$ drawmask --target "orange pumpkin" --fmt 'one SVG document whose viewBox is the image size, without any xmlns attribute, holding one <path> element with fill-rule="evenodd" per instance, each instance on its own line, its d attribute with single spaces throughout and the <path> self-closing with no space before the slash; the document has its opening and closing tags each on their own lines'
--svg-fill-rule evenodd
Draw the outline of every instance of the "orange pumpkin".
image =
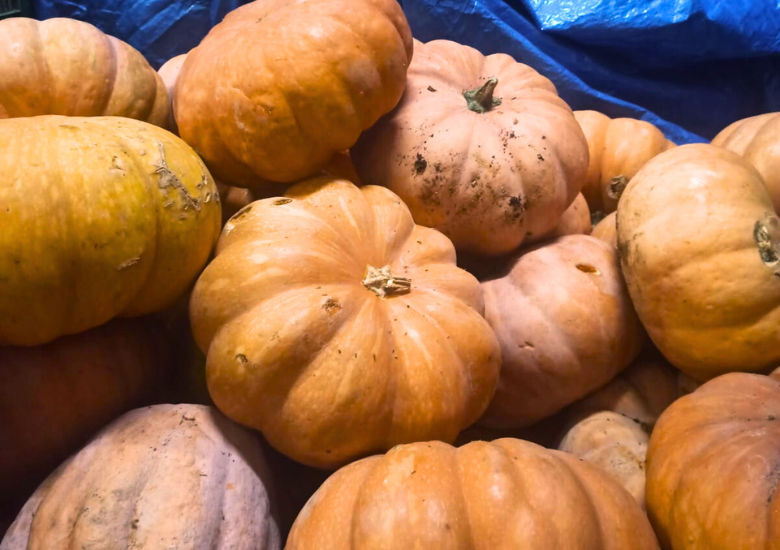
<svg viewBox="0 0 780 550">
<path fill-rule="evenodd" d="M 723 130 L 712 140 L 712 144 L 727 148 L 743 156 L 754 165 L 762 176 L 776 211 L 780 211 L 780 163 L 780 111 L 751 117 L 734 122 Z"/>
<path fill-rule="evenodd" d="M 382 456 L 375 456 L 350 464 L 332 475 L 309 500 L 294 523 L 286 546 L 287 550 L 403 550 L 413 548 L 451 550 L 534 549 L 601 550 L 649 550 L 658 548 L 657 540 L 646 517 L 627 492 L 603 472 L 567 454 L 547 449 L 522 440 L 501 439 L 493 442 L 473 442 L 458 448 L 436 441 L 398 446 Z"/>
<path fill-rule="evenodd" d="M 216 259 L 204 270 L 193 291 L 190 309 L 191 326 L 199 347 L 207 353 L 207 383 L 214 402 L 230 418 L 260 430 L 274 447 L 299 462 L 318 467 L 334 467 L 361 455 L 387 449 L 399 443 L 430 439 L 454 440 L 460 430 L 473 423 L 485 409 L 495 389 L 500 360 L 498 345 L 489 324 L 482 317 L 483 301 L 477 280 L 455 266 L 455 252 L 450 241 L 437 231 L 415 225 L 405 204 L 390 191 L 376 186 L 357 187 L 348 181 L 321 177 L 293 186 L 284 197 L 265 199 L 248 205 L 227 223 L 218 244 Z"/>
<path fill-rule="evenodd" d="M 485 304 L 485 316 L 496 334 L 501 345 L 502 365 L 497 391 L 487 411 L 480 421 L 483 425 L 494 428 L 520 428 L 552 415 L 571 403 L 608 382 L 636 358 L 647 339 L 633 308 L 620 272 L 616 250 L 599 240 L 586 235 L 571 235 L 523 251 L 500 275 L 482 282 Z"/>
<path fill-rule="evenodd" d="M 248 3 L 229 13 L 186 57 L 175 88 L 175 116 L 181 136 L 199 152 L 217 179 L 227 184 L 261 190 L 264 180 L 288 183 L 317 174 L 337 152 L 350 148 L 363 132 L 397 104 L 403 91 L 412 50 L 412 35 L 400 6 L 395 0 L 264 0 Z"/>
<path fill-rule="evenodd" d="M 174 116 L 173 102 L 174 96 L 174 89 L 177 78 L 187 54 L 182 54 L 172 58 L 161 66 L 158 72 L 165 86 L 170 103 L 168 128 L 174 133 L 178 135 L 178 128 Z"/>
<path fill-rule="evenodd" d="M 647 457 L 647 503 L 648 513 L 664 548 L 675 550 L 691 549 L 706 550 L 736 550 L 775 549 L 780 541 L 780 489 L 780 381 L 766 376 L 746 373 L 729 373 L 709 381 L 690 394 L 674 402 L 659 418 L 650 440 Z"/>
<path fill-rule="evenodd" d="M 617 248 L 617 235 L 616 218 L 617 216 L 616 211 L 609 214 L 596 224 L 592 229 L 591 236 L 598 238 Z"/>
<path fill-rule="evenodd" d="M 574 115 L 582 128 L 587 139 L 590 159 L 586 179 L 582 191 L 591 210 L 598 215 L 605 215 L 615 211 L 619 197 L 630 180 L 645 163 L 662 152 L 676 145 L 667 139 L 662 132 L 651 123 L 631 118 L 611 118 L 597 111 L 575 111 Z"/>
<path fill-rule="evenodd" d="M 31 488 L 96 431 L 120 414 L 159 396 L 160 390 L 168 385 L 171 370 L 165 340 L 158 326 L 147 319 L 119 320 L 75 336 L 64 337 L 46 345 L 35 347 L 0 347 L 0 483 L 0 492 L 5 498 Z"/>
<path fill-rule="evenodd" d="M 417 223 L 438 229 L 451 239 L 459 252 L 498 256 L 513 251 L 528 237 L 550 234 L 583 185 L 588 160 L 587 143 L 568 105 L 559 97 L 551 81 L 505 54 L 484 56 L 475 49 L 446 40 L 437 40 L 424 44 L 416 42 L 404 97 L 395 110 L 363 134 L 351 154 L 361 181 L 388 186 L 407 203 Z"/>
<path fill-rule="evenodd" d="M 526 244 L 551 240 L 561 236 L 581 234 L 587 235 L 591 233 L 591 215 L 586 201 L 581 192 L 563 214 L 558 223 L 551 233 L 546 235 L 530 237 L 526 240 Z"/>
<path fill-rule="evenodd" d="M 760 175 L 744 158 L 723 148 L 702 144 L 690 144 L 666 151 L 646 164 L 628 185 L 618 205 L 617 232 L 622 269 L 636 310 L 655 345 L 674 366 L 701 381 L 729 371 L 760 371 L 777 365 L 780 360 L 780 237 L 780 223 Z"/>
<path fill-rule="evenodd" d="M 9 18 L 0 22 L 0 118 L 27 117 L 47 114 L 77 116 L 119 116 L 137 119 L 165 127 L 169 116 L 169 102 L 163 81 L 140 53 L 124 42 L 106 34 L 90 24 L 71 19 L 57 18 L 41 21 L 25 18 Z"/>
</svg>

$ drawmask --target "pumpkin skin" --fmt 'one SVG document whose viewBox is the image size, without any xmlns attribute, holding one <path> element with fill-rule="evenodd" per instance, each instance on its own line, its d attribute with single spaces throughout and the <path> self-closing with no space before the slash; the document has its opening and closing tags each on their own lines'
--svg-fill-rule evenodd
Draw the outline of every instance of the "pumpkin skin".
<svg viewBox="0 0 780 550">
<path fill-rule="evenodd" d="M 44 115 L 91 116 L 120 116 L 141 120 L 164 127 L 168 124 L 169 102 L 163 81 L 139 52 L 121 40 L 105 34 L 90 24 L 72 19 L 56 18 L 41 21 L 17 17 L 0 21 L 0 74 L 4 75 L 0 82 L 0 119 Z"/>
<path fill-rule="evenodd" d="M 190 319 L 196 342 L 207 354 L 207 382 L 213 402 L 231 419 L 260 430 L 275 448 L 297 461 L 316 467 L 331 468 L 359 456 L 406 442 L 431 439 L 450 441 L 482 414 L 494 392 L 501 356 L 494 334 L 482 316 L 483 303 L 478 281 L 455 266 L 455 252 L 449 240 L 437 231 L 415 225 L 406 205 L 388 189 L 375 186 L 357 187 L 346 181 L 321 176 L 292 187 L 284 197 L 252 202 L 227 223 L 217 247 L 217 255 L 197 281 L 190 304 Z M 388 265 L 390 274 L 377 272 Z"/>
<path fill-rule="evenodd" d="M 588 142 L 589 154 L 589 162 L 587 174 L 582 192 L 592 212 L 605 215 L 615 211 L 619 197 L 627 184 L 645 163 L 662 152 L 676 146 L 673 142 L 669 141 L 657 127 L 648 122 L 631 118 L 611 118 L 597 111 L 574 111 L 574 115 L 582 128 Z"/>
<path fill-rule="evenodd" d="M 64 337 L 46 345 L 35 347 L 0 347 L 0 444 L 0 492 L 6 497 L 17 494 L 39 482 L 66 457 L 100 428 L 124 412 L 158 397 L 158 388 L 167 386 L 171 372 L 165 338 L 157 326 L 148 319 L 118 320 L 75 336 Z"/>
<path fill-rule="evenodd" d="M 617 235 L 616 218 L 617 216 L 616 211 L 609 214 L 600 221 L 592 228 L 591 235 L 604 241 L 617 248 Z"/>
<path fill-rule="evenodd" d="M 177 78 L 187 54 L 182 54 L 172 58 L 161 66 L 158 72 L 165 86 L 169 101 L 169 113 L 168 128 L 174 133 L 178 135 L 178 128 L 174 116 L 173 102 L 174 96 L 174 89 Z"/>
<path fill-rule="evenodd" d="M 0 120 L 0 205 L 0 274 L 0 345 L 38 345 L 67 334 L 75 334 L 104 323 L 116 316 L 138 316 L 165 308 L 185 292 L 207 260 L 219 234 L 221 214 L 216 185 L 203 164 L 189 146 L 165 130 L 140 121 L 117 117 L 64 117 L 49 116 Z"/>
<path fill-rule="evenodd" d="M 410 28 L 396 0 L 264 0 L 249 3 L 229 13 L 187 56 L 175 88 L 175 115 L 181 136 L 197 150 L 217 179 L 227 184 L 260 190 L 264 180 L 288 183 L 318 174 L 335 153 L 352 147 L 362 132 L 395 106 L 402 95 L 413 47 Z"/>
<path fill-rule="evenodd" d="M 553 231 L 547 235 L 536 237 L 530 237 L 525 241 L 528 244 L 550 240 L 563 236 L 581 234 L 588 235 L 591 231 L 591 217 L 589 209 L 583 195 L 580 193 L 574 201 L 563 214 Z"/>
<path fill-rule="evenodd" d="M 599 467 L 608 473 L 630 493 L 641 507 L 645 508 L 645 461 L 650 434 L 658 417 L 687 387 L 682 379 L 685 375 L 670 366 L 662 358 L 638 359 L 631 366 L 605 386 L 569 407 L 564 414 L 567 419 L 567 424 L 557 444 L 558 449 L 569 453 Z"/>
<path fill-rule="evenodd" d="M 780 358 L 780 279 L 777 259 L 780 252 L 780 224 L 760 176 L 754 167 L 737 154 L 713 145 L 693 144 L 677 147 L 656 157 L 643 167 L 628 185 L 617 208 L 617 231 L 622 270 L 637 312 L 655 345 L 674 366 L 701 382 L 728 371 L 758 371 L 776 366 Z"/>
<path fill-rule="evenodd" d="M 496 394 L 480 423 L 491 428 L 522 428 L 551 415 L 612 379 L 637 357 L 646 341 L 646 337 L 632 306 L 620 273 L 616 250 L 599 240 L 586 235 L 571 235 L 526 250 L 510 263 L 506 270 L 495 278 L 482 281 L 486 317 L 501 343 L 502 367 Z"/>
<path fill-rule="evenodd" d="M 282 548 L 277 524 L 271 513 L 269 475 L 260 444 L 254 434 L 231 423 L 213 408 L 196 405 L 158 405 L 129 412 L 108 426 L 83 449 L 66 462 L 47 479 L 28 501 L 0 545 L 1 550 L 88 548 L 104 548 L 108 540 L 111 548 L 175 548 L 183 550 L 210 548 L 217 550 L 274 550 Z"/>
<path fill-rule="evenodd" d="M 605 550 L 654 549 L 659 547 L 649 523 L 641 510 L 625 491 L 601 471 L 566 454 L 517 439 L 502 439 L 492 442 L 473 442 L 458 448 L 436 441 L 398 446 L 385 455 L 369 457 L 349 465 L 332 475 L 311 498 L 296 519 L 288 539 L 287 550 L 349 550 L 425 548 L 471 550 L 532 548 L 564 548 L 572 550 Z"/>
<path fill-rule="evenodd" d="M 780 210 L 780 174 L 777 169 L 780 164 L 780 111 L 751 117 L 734 122 L 719 133 L 712 141 L 712 145 L 724 147 L 741 155 L 757 168 L 763 179 L 772 201 L 776 212 Z"/>
<path fill-rule="evenodd" d="M 727 550 L 777 549 L 780 524 L 778 485 L 780 453 L 780 381 L 766 376 L 746 373 L 728 373 L 705 383 L 694 392 L 674 402 L 659 418 L 650 440 L 647 464 L 647 502 L 648 514 L 664 547 L 668 549 Z"/>
<path fill-rule="evenodd" d="M 505 54 L 484 56 L 475 49 L 445 40 L 437 40 L 424 44 L 417 42 L 403 99 L 395 110 L 363 134 L 351 151 L 353 163 L 362 181 L 387 186 L 402 198 L 409 207 L 417 223 L 440 230 L 452 240 L 458 252 L 497 256 L 514 251 L 527 237 L 549 234 L 580 191 L 587 170 L 588 154 L 585 138 L 569 107 L 558 95 L 551 81 Z M 485 99 L 486 112 L 474 112 L 479 102 L 467 102 L 463 92 L 489 85 L 491 77 L 497 79 L 492 99 L 501 99 L 500 105 L 490 107 L 489 97 Z"/>
</svg>

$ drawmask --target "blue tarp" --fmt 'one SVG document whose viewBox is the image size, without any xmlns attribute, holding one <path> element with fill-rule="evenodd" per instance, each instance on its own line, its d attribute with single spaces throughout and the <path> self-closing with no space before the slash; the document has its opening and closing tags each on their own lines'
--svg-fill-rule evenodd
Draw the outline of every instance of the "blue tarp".
<svg viewBox="0 0 780 550">
<path fill-rule="evenodd" d="M 780 109 L 780 0 L 401 0 L 415 36 L 422 41 L 445 38 L 473 46 L 484 53 L 506 52 L 552 79 L 564 99 L 575 109 L 595 109 L 612 116 L 631 116 L 655 123 L 677 144 L 707 140 L 733 120 Z M 36 0 L 36 16 L 41 19 L 58 16 L 72 17 L 90 22 L 140 49 L 155 67 L 174 55 L 188 51 L 230 10 L 245 2 L 238 0 Z"/>
</svg>

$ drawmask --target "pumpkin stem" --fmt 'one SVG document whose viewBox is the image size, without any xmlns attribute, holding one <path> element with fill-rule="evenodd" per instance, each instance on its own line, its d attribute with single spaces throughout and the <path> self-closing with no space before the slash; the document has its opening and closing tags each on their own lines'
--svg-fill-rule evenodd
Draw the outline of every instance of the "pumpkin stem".
<svg viewBox="0 0 780 550">
<path fill-rule="evenodd" d="M 611 180 L 607 190 L 608 197 L 614 200 L 619 200 L 621 196 L 629 182 L 629 180 L 625 175 L 620 175 L 615 177 Z"/>
<path fill-rule="evenodd" d="M 367 289 L 373 292 L 381 298 L 385 298 L 396 295 L 409 294 L 411 287 L 411 279 L 396 277 L 391 273 L 389 265 L 381 268 L 376 268 L 371 265 L 367 266 L 366 276 L 362 283 Z"/>
<path fill-rule="evenodd" d="M 463 92 L 469 110 L 479 113 L 484 113 L 501 104 L 503 99 L 493 97 L 494 90 L 498 83 L 498 78 L 492 77 L 485 82 L 481 87 L 469 90 Z"/>
</svg>

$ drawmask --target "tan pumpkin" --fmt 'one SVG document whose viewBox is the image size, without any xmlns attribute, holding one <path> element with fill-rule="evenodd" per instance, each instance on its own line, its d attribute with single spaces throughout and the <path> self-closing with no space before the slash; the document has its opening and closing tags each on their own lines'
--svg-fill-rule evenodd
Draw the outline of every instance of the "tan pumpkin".
<svg viewBox="0 0 780 550">
<path fill-rule="evenodd" d="M 598 215 L 606 215 L 616 210 L 618 200 L 629 181 L 645 163 L 657 155 L 675 146 L 657 127 L 648 122 L 631 118 L 611 118 L 597 111 L 586 110 L 573 112 L 587 139 L 590 159 L 586 178 L 582 192 L 592 212 Z"/>
<path fill-rule="evenodd" d="M 642 168 L 625 190 L 617 210 L 617 234 L 622 269 L 636 310 L 655 345 L 672 364 L 699 381 L 730 371 L 760 371 L 777 365 L 780 360 L 780 253 L 780 223 L 758 171 L 742 157 L 722 148 L 700 143 L 675 148 L 656 157 Z"/>
<path fill-rule="evenodd" d="M 44 116 L 0 120 L 0 274 L 0 345 L 36 345 L 98 326 L 117 316 L 138 316 L 165 308 L 186 291 L 207 260 L 220 232 L 220 211 L 216 186 L 202 162 L 186 143 L 165 130 L 143 122 L 119 117 L 74 117 Z"/>
<path fill-rule="evenodd" d="M 175 88 L 175 115 L 182 137 L 196 148 L 214 174 L 223 183 L 261 190 L 264 180 L 288 183 L 318 174 L 335 153 L 351 147 L 363 132 L 397 104 L 404 90 L 407 68 L 412 56 L 412 36 L 402 10 L 395 0 L 258 0 L 242 6 L 228 14 L 187 56 Z"/>
<path fill-rule="evenodd" d="M 207 382 L 212 399 L 223 412 L 240 423 L 259 429 L 273 446 L 299 462 L 318 467 L 336 467 L 353 458 L 410 441 L 436 439 L 451 441 L 484 411 L 494 391 L 501 357 L 493 331 L 482 317 L 483 303 L 478 281 L 455 265 L 455 250 L 448 239 L 435 230 L 415 225 L 404 202 L 387 189 L 374 186 L 359 188 L 344 180 L 321 177 L 296 185 L 284 196 L 254 202 L 235 215 L 224 228 L 215 258 L 200 277 L 191 296 L 190 319 L 197 343 L 207 354 Z"/>
<path fill-rule="evenodd" d="M 119 116 L 137 119 L 165 127 L 169 116 L 169 102 L 163 81 L 139 52 L 121 40 L 105 34 L 90 24 L 72 19 L 56 18 L 40 21 L 26 18 L 17 17 L 0 20 L 0 119 L 44 115 L 93 116 Z"/>
<path fill-rule="evenodd" d="M 0 550 L 92 548 L 175 548 L 179 550 L 274 550 L 282 548 L 278 526 L 272 512 L 270 480 L 260 443 L 254 434 L 231 423 L 213 408 L 195 405 L 159 405 L 130 411 L 100 432 L 87 446 L 57 469 L 30 498 L 0 544 Z"/>
<path fill-rule="evenodd" d="M 605 470 L 630 493 L 641 507 L 645 508 L 645 466 L 647 447 L 652 429 L 659 415 L 686 390 L 684 375 L 659 358 L 643 358 L 635 362 L 610 383 L 572 405 L 563 414 L 567 423 L 556 445 L 558 449 L 570 453 Z"/>
<path fill-rule="evenodd" d="M 763 179 L 770 196 L 776 212 L 780 210 L 780 162 L 780 112 L 774 112 L 747 118 L 732 123 L 713 138 L 712 144 L 729 149 L 741 155 L 757 168 Z"/>
<path fill-rule="evenodd" d="M 502 439 L 492 442 L 473 442 L 457 449 L 438 441 L 398 446 L 385 455 L 366 458 L 341 469 L 326 481 L 303 508 L 291 530 L 286 550 L 399 550 L 413 548 L 434 548 L 444 550 L 468 550 L 564 548 L 568 550 L 638 550 L 658 548 L 658 543 L 647 519 L 628 493 L 601 471 L 568 455 L 517 439 Z"/>
<path fill-rule="evenodd" d="M 404 97 L 396 109 L 362 135 L 351 155 L 361 181 L 388 186 L 407 203 L 417 223 L 438 229 L 451 239 L 459 252 L 498 256 L 513 251 L 528 237 L 549 234 L 578 194 L 583 183 L 588 161 L 587 143 L 568 105 L 559 97 L 551 81 L 505 54 L 483 55 L 475 49 L 446 40 L 437 40 L 424 44 L 416 42 Z"/>
<path fill-rule="evenodd" d="M 586 235 L 571 235 L 525 250 L 499 276 L 482 282 L 485 305 L 485 317 L 495 332 L 501 345 L 502 367 L 496 394 L 480 423 L 491 428 L 521 428 L 547 417 L 606 383 L 629 365 L 639 353 L 647 339 L 632 306 L 620 272 L 616 250 L 599 240 Z"/>
<path fill-rule="evenodd" d="M 75 336 L 64 337 L 46 345 L 35 347 L 0 347 L 0 493 L 6 498 L 32 488 L 73 451 L 107 423 L 128 410 L 163 396 L 160 390 L 170 384 L 171 365 L 165 339 L 158 325 L 147 319 L 118 320 Z"/>
<path fill-rule="evenodd" d="M 780 381 L 766 376 L 746 373 L 728 373 L 705 383 L 693 393 L 674 402 L 660 417 L 651 436 L 647 458 L 647 507 L 649 516 L 664 548 L 675 550 L 767 550 L 777 548 L 780 530 L 778 483 L 780 476 Z"/>
<path fill-rule="evenodd" d="M 530 237 L 525 240 L 526 244 L 531 244 L 555 239 L 560 236 L 582 234 L 587 235 L 591 233 L 591 217 L 589 209 L 583 195 L 580 193 L 573 202 L 562 215 L 558 223 L 552 232 L 546 235 Z"/>
<path fill-rule="evenodd" d="M 178 127 L 175 120 L 174 115 L 173 101 L 174 97 L 174 89 L 177 78 L 187 54 L 181 54 L 170 59 L 161 66 L 158 72 L 165 86 L 170 103 L 168 128 L 174 133 L 178 135 Z"/>
<path fill-rule="evenodd" d="M 592 228 L 591 235 L 604 241 L 617 248 L 617 235 L 616 218 L 617 216 L 616 211 L 609 214 L 602 219 Z"/>
</svg>

